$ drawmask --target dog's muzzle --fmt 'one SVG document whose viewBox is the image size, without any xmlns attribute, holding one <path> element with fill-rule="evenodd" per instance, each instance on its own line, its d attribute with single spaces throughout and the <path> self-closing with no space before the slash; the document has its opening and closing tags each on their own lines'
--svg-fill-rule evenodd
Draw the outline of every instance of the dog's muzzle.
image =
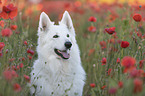
<svg viewBox="0 0 145 96">
<path fill-rule="evenodd" d="M 66 42 L 64 43 L 66 44 L 64 44 L 66 48 L 66 50 L 60 50 L 55 48 L 54 50 L 57 55 L 64 59 L 69 59 L 70 57 L 70 53 L 69 52 L 72 45 L 72 43 L 68 41 Z"/>
</svg>

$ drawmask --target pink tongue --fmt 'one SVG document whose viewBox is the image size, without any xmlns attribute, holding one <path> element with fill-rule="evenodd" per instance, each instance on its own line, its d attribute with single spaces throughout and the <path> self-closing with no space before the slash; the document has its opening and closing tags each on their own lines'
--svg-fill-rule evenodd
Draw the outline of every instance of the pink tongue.
<svg viewBox="0 0 145 96">
<path fill-rule="evenodd" d="M 66 52 L 61 52 L 61 54 L 62 54 L 64 58 L 69 58 L 71 56 Z"/>
</svg>

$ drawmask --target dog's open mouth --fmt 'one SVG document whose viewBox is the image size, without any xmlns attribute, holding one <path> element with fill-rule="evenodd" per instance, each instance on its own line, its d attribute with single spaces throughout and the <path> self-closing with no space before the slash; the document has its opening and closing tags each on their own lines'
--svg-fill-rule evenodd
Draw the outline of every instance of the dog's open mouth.
<svg viewBox="0 0 145 96">
<path fill-rule="evenodd" d="M 65 50 L 61 50 L 55 49 L 54 50 L 56 54 L 64 59 L 69 59 L 70 55 L 69 53 L 69 49 Z"/>
</svg>

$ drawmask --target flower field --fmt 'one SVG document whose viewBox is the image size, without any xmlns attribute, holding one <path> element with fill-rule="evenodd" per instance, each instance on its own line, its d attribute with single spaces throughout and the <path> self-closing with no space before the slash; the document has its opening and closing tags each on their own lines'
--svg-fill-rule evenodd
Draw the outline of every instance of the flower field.
<svg viewBox="0 0 145 96">
<path fill-rule="evenodd" d="M 0 0 L 0 96 L 30 96 L 30 88 L 26 85 L 30 82 L 30 74 L 33 61 L 37 59 L 37 54 L 36 50 L 37 42 L 37 33 L 39 17 L 41 12 L 44 11 L 47 13 L 51 20 L 56 22 L 56 25 L 61 18 L 64 10 L 68 10 L 72 18 L 76 33 L 76 37 L 81 53 L 81 59 L 83 67 L 85 70 L 87 75 L 86 83 L 84 89 L 83 96 L 145 96 L 145 26 L 145 0 L 130 0 L 126 3 L 125 0 L 97 0 L 97 2 L 94 0 L 83 0 L 77 1 L 71 0 L 69 1 L 65 0 L 61 1 L 53 0 L 55 1 L 43 0 Z"/>
</svg>

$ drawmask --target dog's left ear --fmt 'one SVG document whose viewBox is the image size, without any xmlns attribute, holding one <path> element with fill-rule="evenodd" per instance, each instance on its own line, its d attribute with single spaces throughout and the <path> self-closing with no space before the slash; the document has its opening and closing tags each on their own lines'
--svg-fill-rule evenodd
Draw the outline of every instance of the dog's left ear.
<svg viewBox="0 0 145 96">
<path fill-rule="evenodd" d="M 65 24 L 69 30 L 73 32 L 74 36 L 75 34 L 75 33 L 73 25 L 72 20 L 68 12 L 66 10 L 63 15 L 62 20 L 58 23 L 61 24 Z"/>
</svg>

